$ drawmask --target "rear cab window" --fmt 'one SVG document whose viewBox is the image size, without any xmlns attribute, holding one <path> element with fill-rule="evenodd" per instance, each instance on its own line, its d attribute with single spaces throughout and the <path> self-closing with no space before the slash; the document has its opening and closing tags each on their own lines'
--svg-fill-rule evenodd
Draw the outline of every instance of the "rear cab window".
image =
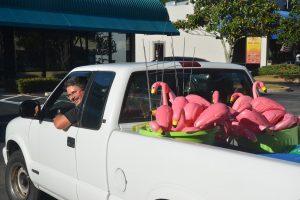
<svg viewBox="0 0 300 200">
<path fill-rule="evenodd" d="M 235 92 L 240 92 L 246 95 L 252 96 L 252 81 L 246 71 L 237 69 L 211 69 L 202 68 L 198 69 L 192 69 L 160 70 L 153 70 L 148 72 L 149 82 L 149 87 L 157 81 L 162 81 L 167 83 L 176 96 L 185 96 L 189 94 L 195 94 L 201 96 L 210 102 L 212 101 L 212 93 L 217 89 L 220 93 L 220 97 L 219 101 L 228 105 L 231 94 Z M 151 115 L 151 110 L 156 108 L 161 105 L 162 101 L 160 88 L 156 95 L 150 94 L 149 96 L 147 78 L 146 72 L 142 72 L 136 72 L 132 73 L 128 84 L 122 106 L 119 123 L 126 123 L 143 122 L 152 120 Z"/>
</svg>

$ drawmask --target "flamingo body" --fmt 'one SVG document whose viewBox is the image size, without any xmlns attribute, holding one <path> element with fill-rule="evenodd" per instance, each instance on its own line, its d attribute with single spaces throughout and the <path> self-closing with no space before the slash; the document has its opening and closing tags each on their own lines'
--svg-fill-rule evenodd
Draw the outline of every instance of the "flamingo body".
<svg viewBox="0 0 300 200">
<path fill-rule="evenodd" d="M 257 112 L 254 110 L 245 110 L 240 113 L 240 114 L 236 116 L 237 121 L 238 119 L 239 124 L 255 132 L 255 133 L 259 133 L 264 130 L 271 126 L 267 119 L 261 114 Z"/>
<path fill-rule="evenodd" d="M 271 99 L 266 97 L 256 97 L 258 98 L 254 98 L 251 103 L 253 109 L 257 111 L 258 112 L 262 113 L 266 111 L 273 110 L 279 110 L 286 111 L 285 107 L 279 103 L 274 100 Z"/>
<path fill-rule="evenodd" d="M 232 105 L 232 109 L 236 110 L 237 112 L 241 112 L 246 109 L 252 110 L 250 109 L 252 109 L 251 102 L 253 99 L 252 97 L 245 95 L 244 95 L 241 93 L 233 93 L 231 97 L 231 100 L 229 101 L 234 101 L 234 104 Z"/>
<path fill-rule="evenodd" d="M 185 107 L 184 106 L 185 122 L 186 126 L 191 126 L 189 127 L 193 126 L 194 123 L 198 117 L 203 111 L 205 109 L 203 105 L 201 105 L 194 103 L 187 103 Z"/>
<path fill-rule="evenodd" d="M 293 115 L 293 114 L 288 113 L 284 115 L 283 119 L 274 126 L 271 130 L 276 131 L 278 131 L 290 128 L 294 126 L 298 123 L 298 118 Z"/>
<path fill-rule="evenodd" d="M 265 117 L 269 122 L 271 125 L 274 125 L 281 120 L 286 113 L 285 111 L 281 110 L 269 110 L 262 113 L 262 115 L 265 116 Z"/>
<path fill-rule="evenodd" d="M 205 106 L 206 108 L 212 104 L 204 98 L 198 95 L 192 94 L 189 95 L 188 95 L 184 98 L 186 98 L 188 102 L 193 103 L 197 103 L 197 104 Z"/>
<path fill-rule="evenodd" d="M 177 126 L 177 124 L 180 119 L 182 115 L 181 115 L 184 111 L 184 106 L 188 103 L 186 99 L 184 98 L 186 97 L 180 96 L 175 98 L 172 104 L 173 116 L 172 118 L 173 120 L 172 124 L 175 126 Z"/>
<path fill-rule="evenodd" d="M 155 114 L 156 121 L 159 126 L 165 131 L 169 130 L 171 129 L 172 121 L 173 112 L 170 106 L 162 105 L 158 107 Z"/>
<path fill-rule="evenodd" d="M 201 130 L 211 128 L 216 124 L 221 122 L 224 121 L 229 118 L 229 110 L 227 106 L 225 104 L 221 103 L 214 103 L 216 104 L 211 104 L 209 107 L 204 110 L 196 120 L 194 124 L 194 127 L 198 127 Z"/>
</svg>

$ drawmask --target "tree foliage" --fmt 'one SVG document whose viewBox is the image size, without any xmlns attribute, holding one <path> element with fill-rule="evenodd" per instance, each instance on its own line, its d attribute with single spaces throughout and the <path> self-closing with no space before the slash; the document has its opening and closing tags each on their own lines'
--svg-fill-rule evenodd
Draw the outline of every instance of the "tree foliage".
<svg viewBox="0 0 300 200">
<path fill-rule="evenodd" d="M 163 5 L 167 4 L 165 3 L 168 2 L 168 0 L 160 0 L 160 1 Z"/>
<path fill-rule="evenodd" d="M 174 23 L 176 27 L 187 31 L 195 29 L 202 28 L 208 32 L 213 33 L 216 37 L 221 39 L 225 52 L 226 61 L 231 62 L 234 46 L 239 39 L 249 36 L 269 36 L 277 32 L 278 23 L 280 18 L 279 14 L 276 12 L 279 8 L 274 0 L 198 0 L 194 0 L 194 13 L 187 16 L 186 20 L 179 20 Z M 229 45 L 229 49 L 226 49 L 226 41 Z"/>
<path fill-rule="evenodd" d="M 300 18 L 299 20 L 300 12 L 300 5 L 298 0 L 293 0 L 290 2 L 290 6 L 291 10 L 288 17 L 286 18 L 281 18 L 280 22 L 280 26 L 278 32 L 278 41 L 286 45 L 294 45 L 300 43 Z"/>
</svg>

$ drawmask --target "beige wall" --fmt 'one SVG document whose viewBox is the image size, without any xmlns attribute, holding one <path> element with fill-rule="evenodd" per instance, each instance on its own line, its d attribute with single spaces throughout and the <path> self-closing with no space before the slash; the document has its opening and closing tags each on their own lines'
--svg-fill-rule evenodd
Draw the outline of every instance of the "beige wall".
<svg viewBox="0 0 300 200">
<path fill-rule="evenodd" d="M 204 31 L 194 31 L 190 33 L 187 33 L 181 30 L 180 31 L 180 36 L 172 36 L 150 35 L 136 34 L 136 62 L 145 62 L 144 50 L 143 46 L 145 46 L 145 49 L 147 60 L 148 61 L 154 60 L 154 50 L 153 50 L 155 42 L 165 42 L 165 56 L 173 56 L 172 48 L 175 56 L 188 56 L 192 57 L 195 49 L 195 53 L 194 57 L 203 58 L 210 61 L 221 62 L 225 62 L 225 58 L 223 48 L 221 44 L 220 40 L 217 40 L 212 36 Z M 183 5 L 167 6 L 167 8 L 171 21 L 175 21 L 178 19 L 184 19 L 187 13 L 193 13 L 193 7 L 191 3 L 187 5 Z M 171 47 L 174 46 L 174 48 Z"/>
</svg>

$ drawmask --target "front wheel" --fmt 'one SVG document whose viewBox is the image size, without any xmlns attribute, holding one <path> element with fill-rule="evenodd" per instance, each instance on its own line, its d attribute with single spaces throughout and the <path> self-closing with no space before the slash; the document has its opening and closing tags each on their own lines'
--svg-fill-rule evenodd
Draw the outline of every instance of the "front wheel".
<svg viewBox="0 0 300 200">
<path fill-rule="evenodd" d="M 38 200 L 40 192 L 39 191 L 34 185 L 31 181 L 29 176 L 24 158 L 21 152 L 22 151 L 15 151 L 10 157 L 8 163 L 6 167 L 5 175 L 6 189 L 8 195 L 11 200 Z"/>
</svg>

